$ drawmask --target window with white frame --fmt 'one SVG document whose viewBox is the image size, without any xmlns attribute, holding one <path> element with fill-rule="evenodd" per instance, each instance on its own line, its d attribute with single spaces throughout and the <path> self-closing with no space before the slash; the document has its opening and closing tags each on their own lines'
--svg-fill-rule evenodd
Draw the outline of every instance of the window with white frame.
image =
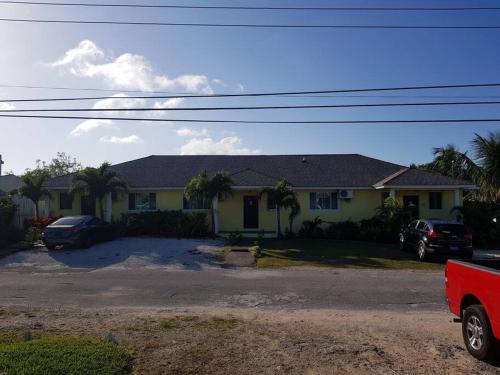
<svg viewBox="0 0 500 375">
<path fill-rule="evenodd" d="M 206 210 L 211 208 L 211 204 L 210 200 L 207 199 L 202 197 L 195 196 L 191 196 L 188 200 L 185 196 L 183 202 L 183 209 L 186 210 Z"/>
<path fill-rule="evenodd" d="M 129 211 L 145 211 L 156 210 L 156 193 L 129 193 Z"/>
<path fill-rule="evenodd" d="M 338 210 L 338 192 L 310 192 L 310 210 Z"/>
</svg>

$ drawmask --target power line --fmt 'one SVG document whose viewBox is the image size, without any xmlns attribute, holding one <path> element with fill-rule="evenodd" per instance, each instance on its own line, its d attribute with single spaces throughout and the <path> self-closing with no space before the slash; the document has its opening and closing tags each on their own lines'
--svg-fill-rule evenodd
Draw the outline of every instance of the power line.
<svg viewBox="0 0 500 375">
<path fill-rule="evenodd" d="M 64 108 L 24 109 L 16 109 L 0 110 L 0 113 L 42 112 L 132 112 L 130 111 L 139 112 L 172 111 L 221 111 L 244 110 L 272 110 L 295 109 L 313 109 L 354 108 L 377 107 L 401 107 L 436 106 L 480 105 L 499 105 L 500 101 L 475 101 L 465 102 L 423 102 L 401 103 L 379 103 L 357 104 L 336 104 L 314 105 L 296 105 L 274 106 L 244 106 L 222 107 L 188 107 L 166 108 L 149 107 L 135 108 Z"/>
<path fill-rule="evenodd" d="M 211 28 L 248 28 L 271 29 L 394 29 L 423 29 L 446 30 L 461 29 L 465 30 L 480 29 L 500 29 L 500 25 L 494 25 L 488 26 L 484 25 L 464 26 L 423 25 L 341 25 L 309 24 L 232 24 L 210 23 L 191 23 L 161 22 L 134 21 L 84 20 L 64 20 L 30 19 L 8 18 L 0 18 L 0 22 L 31 23 L 66 24 L 106 25 L 152 26 Z"/>
<path fill-rule="evenodd" d="M 170 9 L 188 9 L 211 10 L 272 10 L 307 11 L 475 11 L 500 10 L 500 7 L 297 7 L 267 6 L 263 7 L 259 6 L 222 6 L 178 5 L 134 4 L 129 4 L 81 3 L 55 2 L 15 1 L 0 1 L 0 4 L 25 5 L 54 6 L 93 7 L 122 8 Z"/>
<path fill-rule="evenodd" d="M 411 120 L 322 120 L 286 121 L 276 121 L 272 120 L 268 121 L 259 120 L 218 120 L 196 119 L 169 119 L 147 118 L 121 117 L 101 117 L 79 116 L 65 116 L 43 115 L 22 115 L 0 114 L 0 117 L 11 118 L 25 118 L 48 119 L 66 119 L 89 120 L 134 121 L 167 122 L 200 123 L 223 123 L 246 124 L 332 124 L 415 124 L 438 123 L 483 123 L 500 122 L 500 118 L 470 119 L 455 119 Z"/>
<path fill-rule="evenodd" d="M 341 89 L 322 90 L 300 91 L 263 92 L 259 93 L 223 94 L 208 94 L 152 95 L 117 97 L 111 97 L 114 99 L 161 99 L 186 98 L 211 98 L 234 97 L 255 97 L 278 96 L 312 95 L 319 94 L 354 93 L 361 92 L 375 92 L 398 91 L 421 90 L 443 89 L 466 88 L 477 88 L 500 87 L 500 83 L 480 83 L 476 84 L 465 84 L 443 85 L 409 86 L 378 88 Z M 95 100 L 102 100 L 109 99 L 109 96 L 94 96 L 92 97 L 80 97 L 58 98 L 37 98 L 15 99 L 0 99 L 0 102 L 41 102 L 64 101 Z"/>
</svg>

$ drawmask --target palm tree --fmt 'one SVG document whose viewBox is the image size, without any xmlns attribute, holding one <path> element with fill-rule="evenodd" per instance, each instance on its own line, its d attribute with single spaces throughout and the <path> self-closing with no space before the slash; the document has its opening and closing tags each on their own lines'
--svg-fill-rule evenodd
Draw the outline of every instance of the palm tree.
<svg viewBox="0 0 500 375">
<path fill-rule="evenodd" d="M 421 167 L 424 169 L 454 178 L 470 181 L 474 181 L 475 178 L 478 172 L 478 166 L 468 157 L 467 152 L 463 153 L 459 151 L 454 145 L 448 144 L 447 146 L 441 147 L 437 147 L 433 149 L 434 161 Z"/>
<path fill-rule="evenodd" d="M 495 133 L 490 132 L 487 136 L 483 137 L 476 133 L 472 143 L 475 154 L 477 163 L 480 165 L 482 173 L 477 177 L 477 182 L 480 186 L 485 199 L 494 202 L 500 202 L 500 132 Z"/>
<path fill-rule="evenodd" d="M 99 204 L 100 214 L 101 219 L 104 219 L 104 199 L 107 194 L 116 194 L 127 191 L 128 189 L 126 182 L 121 178 L 119 174 L 111 169 L 111 166 L 107 161 L 97 168 L 88 167 L 75 174 L 72 182 L 71 193 L 81 193 L 95 197 Z"/>
<path fill-rule="evenodd" d="M 40 200 L 44 197 L 50 197 L 50 192 L 42 186 L 47 178 L 47 174 L 39 170 L 27 171 L 22 178 L 23 185 L 18 191 L 19 194 L 30 199 L 34 203 L 35 207 L 35 215 L 38 219 L 39 215 L 39 209 L 38 204 Z"/>
<path fill-rule="evenodd" d="M 283 207 L 288 209 L 290 210 L 288 220 L 289 218 L 289 233 L 293 235 L 293 224 L 295 219 L 300 213 L 301 209 L 300 204 L 295 193 L 293 196 L 288 197 L 290 198 L 285 199 Z"/>
<path fill-rule="evenodd" d="M 259 198 L 263 196 L 261 195 L 267 194 L 270 201 L 274 202 L 276 209 L 276 225 L 277 237 L 280 238 L 282 237 L 281 228 L 281 208 L 292 208 L 300 210 L 300 206 L 297 200 L 296 194 L 290 187 L 289 183 L 285 179 L 281 179 L 283 180 L 278 181 L 274 187 L 269 187 L 261 189 L 258 194 Z M 293 218 L 292 223 L 293 225 Z"/>
<path fill-rule="evenodd" d="M 230 177 L 224 172 L 216 172 L 213 177 L 210 178 L 205 171 L 190 180 L 185 189 L 184 195 L 187 199 L 194 198 L 199 198 L 204 199 L 210 202 L 211 222 L 213 235 L 216 235 L 216 224 L 215 226 L 216 212 L 218 202 L 224 200 L 233 194 L 232 187 L 234 183 Z"/>
</svg>

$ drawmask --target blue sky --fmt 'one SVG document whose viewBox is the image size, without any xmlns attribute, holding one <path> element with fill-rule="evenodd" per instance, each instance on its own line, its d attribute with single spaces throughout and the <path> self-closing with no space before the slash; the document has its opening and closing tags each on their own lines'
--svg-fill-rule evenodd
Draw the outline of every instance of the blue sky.
<svg viewBox="0 0 500 375">
<path fill-rule="evenodd" d="M 124 90 L 149 90 L 211 92 L 222 93 L 376 87 L 437 84 L 500 82 L 500 30 L 307 30 L 154 28 L 150 27 L 25 24 L 0 23 L 0 84 L 84 87 L 110 89 L 109 95 L 119 95 Z M 20 173 L 37 159 L 48 160 L 59 151 L 70 153 L 86 165 L 96 165 L 105 160 L 119 162 L 153 154 L 206 153 L 262 153 L 266 154 L 315 153 L 358 153 L 406 165 L 429 161 L 432 147 L 453 143 L 463 150 L 468 149 L 474 134 L 500 130 L 499 124 L 356 125 L 199 125 L 136 123 L 100 123 L 89 126 L 77 120 L 0 119 L 0 151 L 6 163 L 4 169 Z M 440 13 L 422 12 L 326 13 L 198 11 L 190 10 L 85 9 L 77 8 L 0 5 L 0 17 L 63 19 L 110 19 L 176 22 L 373 24 L 500 25 L 500 11 Z M 290 120 L 353 119 L 406 119 L 499 117 L 498 105 L 461 107 L 298 110 L 279 111 L 159 114 L 164 117 Z M 340 97 L 328 98 L 205 99 L 166 103 L 167 106 L 371 103 L 381 102 L 447 100 L 443 98 Z M 495 1 L 336 1 L 269 0 L 255 1 L 236 0 L 240 5 L 353 6 L 495 6 Z M 0 88 L 0 98 L 80 96 L 88 92 Z M 500 88 L 405 92 L 404 95 L 478 96 L 500 96 Z M 95 105 L 102 108 L 124 102 L 81 102 L 82 107 Z M 126 102 L 131 105 L 165 105 L 152 101 L 146 103 Z M 209 2 L 221 5 L 235 4 L 235 0 Z M 41 106 L 16 104 L 17 108 Z M 168 0 L 168 4 L 187 4 Z M 207 4 L 193 0 L 189 4 Z M 64 107 L 54 102 L 51 107 Z"/>
</svg>

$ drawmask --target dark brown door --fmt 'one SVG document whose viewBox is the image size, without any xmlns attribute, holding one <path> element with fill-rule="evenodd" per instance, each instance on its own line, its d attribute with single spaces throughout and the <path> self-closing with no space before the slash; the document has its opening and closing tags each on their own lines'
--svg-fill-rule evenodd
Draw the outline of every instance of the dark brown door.
<svg viewBox="0 0 500 375">
<path fill-rule="evenodd" d="M 96 214 L 96 200 L 94 197 L 88 196 L 81 196 L 81 214 L 84 215 L 90 215 L 95 216 Z"/>
<path fill-rule="evenodd" d="M 256 196 L 244 196 L 244 228 L 254 229 L 259 227 L 258 217 L 259 213 L 258 208 L 258 200 Z"/>
<path fill-rule="evenodd" d="M 403 204 L 405 208 L 409 208 L 411 212 L 411 218 L 412 220 L 419 219 L 420 215 L 419 214 L 419 196 L 414 195 L 410 195 L 408 196 L 403 196 Z"/>
</svg>

